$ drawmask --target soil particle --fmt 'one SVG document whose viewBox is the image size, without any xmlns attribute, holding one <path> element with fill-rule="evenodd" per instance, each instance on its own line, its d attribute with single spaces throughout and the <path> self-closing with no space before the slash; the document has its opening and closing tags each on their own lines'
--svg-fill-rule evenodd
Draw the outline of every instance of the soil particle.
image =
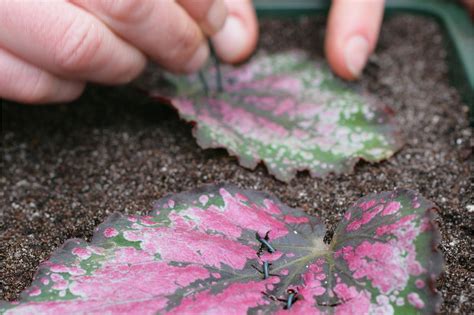
<svg viewBox="0 0 474 315">
<path fill-rule="evenodd" d="M 437 283 L 444 300 L 441 313 L 473 313 L 471 282 L 473 273 L 472 215 L 474 204 L 472 184 L 472 130 L 468 124 L 467 107 L 449 81 L 443 37 L 439 26 L 430 19 L 410 16 L 394 16 L 385 20 L 377 49 L 359 83 L 395 110 L 407 140 L 405 147 L 391 159 L 378 164 L 358 163 L 353 174 L 328 176 L 324 179 L 313 179 L 306 173 L 299 174 L 289 185 L 276 181 L 261 165 L 254 171 L 245 170 L 222 150 L 201 150 L 191 135 L 191 127 L 180 120 L 174 111 L 151 100 L 130 86 L 113 88 L 91 86 L 80 100 L 71 105 L 31 107 L 2 102 L 2 114 L 0 196 L 0 297 L 12 301 L 30 283 L 39 263 L 47 258 L 53 250 L 67 239 L 75 237 L 90 240 L 94 227 L 114 212 L 143 214 L 150 209 L 153 201 L 167 194 L 192 189 L 205 183 L 228 182 L 242 187 L 272 192 L 284 202 L 324 218 L 330 228 L 336 224 L 346 208 L 360 197 L 369 193 L 403 187 L 417 190 L 441 207 L 438 220 L 442 233 L 441 251 L 445 254 L 445 271 Z M 318 18 L 284 22 L 266 21 L 262 23 L 260 49 L 273 50 L 300 47 L 321 58 L 325 20 Z"/>
</svg>

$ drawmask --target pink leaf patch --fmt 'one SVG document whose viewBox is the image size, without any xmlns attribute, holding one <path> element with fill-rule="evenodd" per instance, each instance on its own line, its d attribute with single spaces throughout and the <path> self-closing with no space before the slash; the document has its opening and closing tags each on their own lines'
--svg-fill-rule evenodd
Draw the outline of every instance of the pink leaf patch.
<svg viewBox="0 0 474 315">
<path fill-rule="evenodd" d="M 283 181 L 290 181 L 298 171 L 308 170 L 312 176 L 322 177 L 331 172 L 349 172 L 360 158 L 374 163 L 392 156 L 402 145 L 398 127 L 395 123 L 391 110 L 365 93 L 357 92 L 335 77 L 323 62 L 312 59 L 302 52 L 293 50 L 276 54 L 255 56 L 248 63 L 235 67 L 222 65 L 222 91 L 219 87 L 216 68 L 210 65 L 203 71 L 205 82 L 197 75 L 179 76 L 154 71 L 151 67 L 139 84 L 160 100 L 166 99 L 179 113 L 184 120 L 197 123 L 193 133 L 202 148 L 226 148 L 230 154 L 236 156 L 242 166 L 253 169 L 260 162 L 264 163 L 272 175 Z"/>
<path fill-rule="evenodd" d="M 147 216 L 123 216 L 116 213 L 99 226 L 91 244 L 78 240 L 69 240 L 47 261 L 42 263 L 30 289 L 25 290 L 18 302 L 0 302 L 0 314 L 55 314 L 76 313 L 99 314 L 169 314 L 286 313 L 289 306 L 291 312 L 301 314 L 382 314 L 398 312 L 431 313 L 437 310 L 441 298 L 431 288 L 441 269 L 442 258 L 436 250 L 438 232 L 431 220 L 434 205 L 412 191 L 398 190 L 365 197 L 347 211 L 328 245 L 324 242 L 325 230 L 320 220 L 297 209 L 289 208 L 273 197 L 259 192 L 241 190 L 232 186 L 209 186 L 202 189 L 161 199 Z"/>
</svg>

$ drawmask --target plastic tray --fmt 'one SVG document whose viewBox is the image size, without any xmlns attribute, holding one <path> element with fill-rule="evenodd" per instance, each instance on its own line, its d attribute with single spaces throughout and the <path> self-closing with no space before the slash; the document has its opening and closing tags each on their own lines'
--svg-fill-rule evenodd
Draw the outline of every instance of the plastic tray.
<svg viewBox="0 0 474 315">
<path fill-rule="evenodd" d="M 461 5 L 454 1 L 442 0 L 387 0 L 385 7 L 386 14 L 399 13 L 411 13 L 425 15 L 433 17 L 441 24 L 446 34 L 448 49 L 448 61 L 450 64 L 450 75 L 453 85 L 457 87 L 470 109 L 470 114 L 471 126 L 474 122 L 474 25 L 466 10 Z M 292 17 L 307 16 L 319 14 L 326 14 L 330 6 L 330 1 L 324 0 L 253 0 L 259 17 Z"/>
</svg>

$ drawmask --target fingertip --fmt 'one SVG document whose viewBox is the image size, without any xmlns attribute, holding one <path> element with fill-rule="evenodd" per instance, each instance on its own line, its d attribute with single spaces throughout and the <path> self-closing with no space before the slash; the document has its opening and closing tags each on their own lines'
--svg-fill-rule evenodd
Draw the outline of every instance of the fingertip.
<svg viewBox="0 0 474 315">
<path fill-rule="evenodd" d="M 245 58 L 248 55 L 249 47 L 247 31 L 242 23 L 238 18 L 232 16 L 227 18 L 222 29 L 211 38 L 217 55 L 224 61 L 230 63 L 235 63 Z"/>
<path fill-rule="evenodd" d="M 252 1 L 226 1 L 229 14 L 221 30 L 212 37 L 212 41 L 217 54 L 223 61 L 230 63 L 235 63 L 240 62 L 249 57 L 256 47 L 258 36 L 258 25 L 255 11 L 251 2 Z"/>
<path fill-rule="evenodd" d="M 325 48 L 325 52 L 326 58 L 331 68 L 336 75 L 346 80 L 355 80 L 357 77 L 352 73 L 347 66 L 345 60 L 343 52 L 342 54 L 342 49 L 337 48 L 331 41 L 326 40 Z"/>
<path fill-rule="evenodd" d="M 369 41 L 363 36 L 356 34 L 347 39 L 343 45 L 343 49 L 333 49 L 330 45 L 326 54 L 330 65 L 334 72 L 341 77 L 347 80 L 355 80 L 360 76 L 366 64 L 371 51 Z"/>
<path fill-rule="evenodd" d="M 55 103 L 62 102 L 69 102 L 73 101 L 77 99 L 83 94 L 86 84 L 82 82 L 72 82 L 70 81 L 58 88 L 58 92 L 53 102 Z"/>
<path fill-rule="evenodd" d="M 325 47 L 325 51 L 326 57 L 333 71 L 339 76 L 347 80 L 355 80 L 360 76 L 372 51 L 374 50 L 378 36 L 383 14 L 383 0 L 373 0 L 362 2 L 355 2 L 347 0 L 335 0 L 330 11 L 328 21 L 328 29 L 326 34 Z"/>
<path fill-rule="evenodd" d="M 116 70 L 117 74 L 105 82 L 99 82 L 108 85 L 114 85 L 127 84 L 136 78 L 142 73 L 146 66 L 147 62 L 147 57 L 139 50 L 134 48 L 129 50 L 128 52 L 123 51 L 121 55 L 117 57 L 117 60 L 120 56 L 122 59 L 121 67 Z"/>
<path fill-rule="evenodd" d="M 41 81 L 33 89 L 29 89 L 18 95 L 17 101 L 27 104 L 36 105 L 67 103 L 71 102 L 79 98 L 85 90 L 85 83 L 80 81 L 70 81 L 54 77 L 49 74 L 43 72 Z"/>
</svg>

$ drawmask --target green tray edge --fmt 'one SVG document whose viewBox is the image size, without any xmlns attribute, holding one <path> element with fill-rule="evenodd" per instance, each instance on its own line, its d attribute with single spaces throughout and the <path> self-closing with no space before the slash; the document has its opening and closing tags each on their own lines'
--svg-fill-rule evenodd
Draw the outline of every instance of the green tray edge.
<svg viewBox="0 0 474 315">
<path fill-rule="evenodd" d="M 425 15 L 433 17 L 442 25 L 446 34 L 449 55 L 448 56 L 448 61 L 452 66 L 450 69 L 450 79 L 453 84 L 460 92 L 464 100 L 469 107 L 471 125 L 474 124 L 474 25 L 466 10 L 453 1 L 449 2 L 444 0 L 387 0 L 385 6 L 385 14 L 398 13 L 411 13 Z M 295 17 L 319 14 L 326 14 L 330 6 L 330 1 L 324 0 L 253 0 L 259 17 Z"/>
</svg>

